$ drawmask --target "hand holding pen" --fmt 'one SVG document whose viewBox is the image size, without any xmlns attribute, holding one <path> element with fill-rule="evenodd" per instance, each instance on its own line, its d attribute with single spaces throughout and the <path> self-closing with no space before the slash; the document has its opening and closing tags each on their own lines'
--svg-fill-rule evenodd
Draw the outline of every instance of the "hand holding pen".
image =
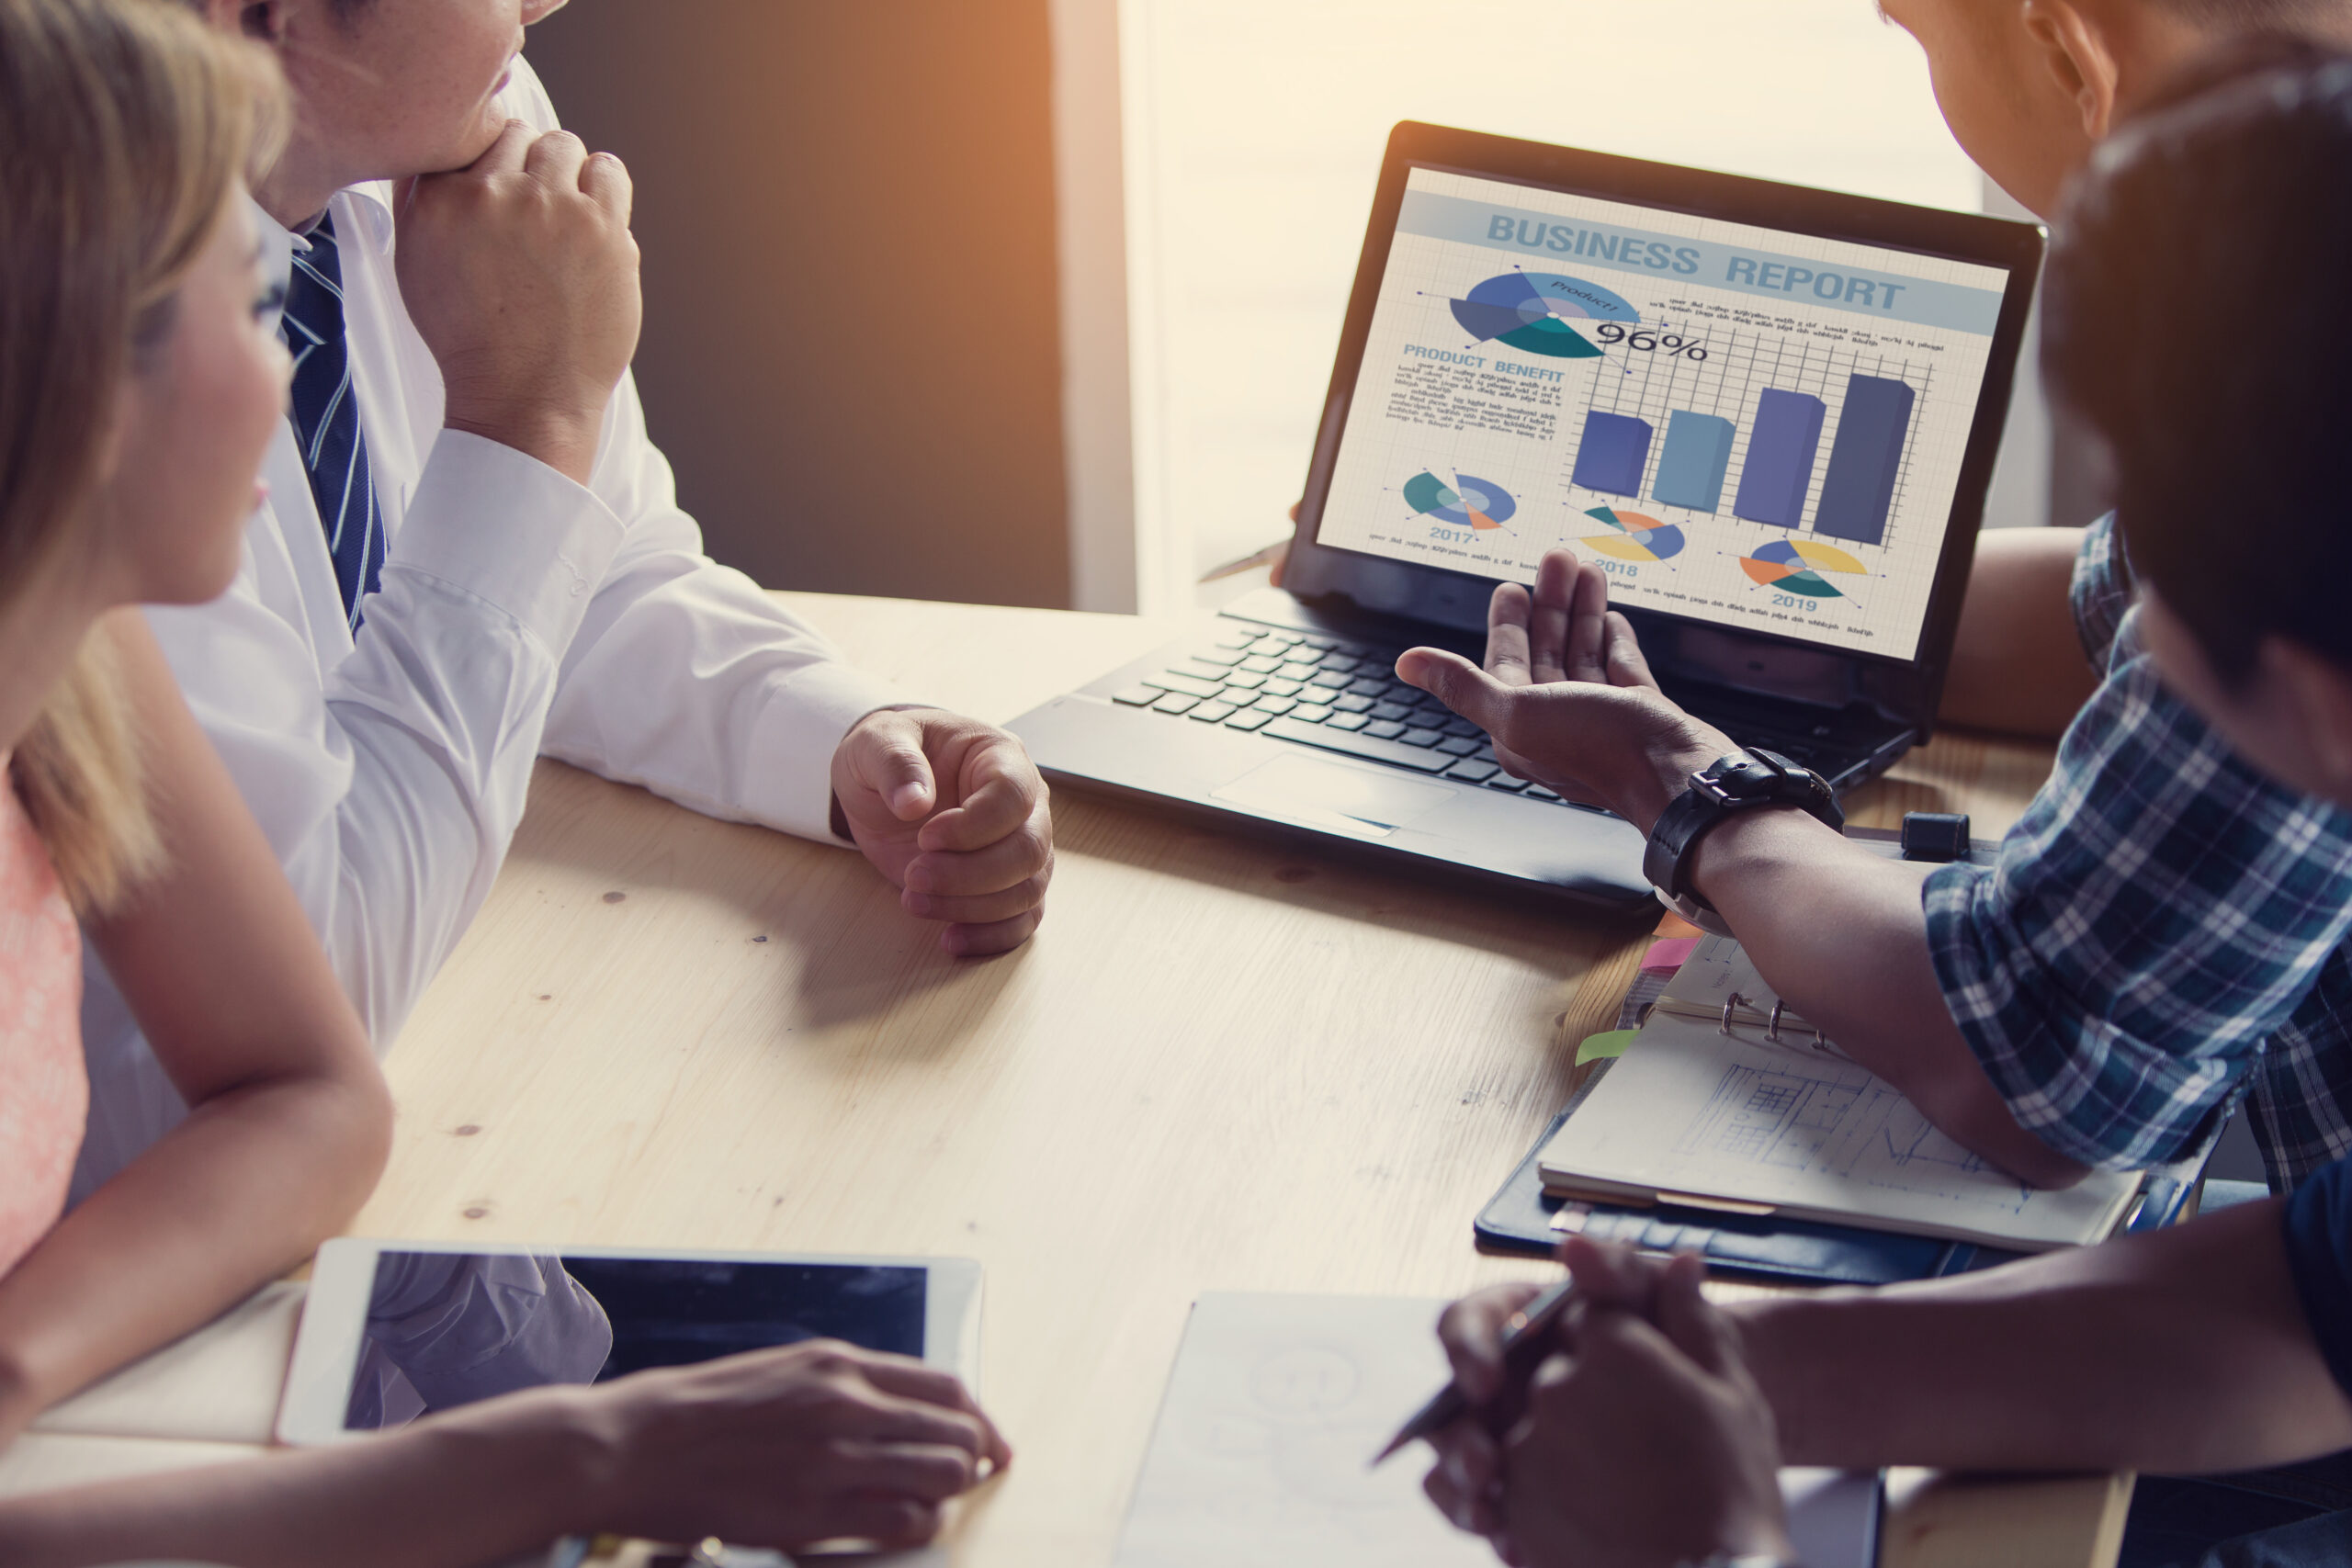
<svg viewBox="0 0 2352 1568">
<path fill-rule="evenodd" d="M 1449 1520 L 1488 1540 L 1508 1564 L 1696 1562 L 1717 1553 L 1790 1562 L 1771 1414 L 1743 1362 L 1736 1330 L 1701 1293 L 1704 1265 L 1694 1256 L 1663 1260 L 1577 1236 L 1561 1248 L 1573 1285 L 1539 1293 L 1523 1285 L 1482 1292 L 1449 1308 L 1439 1327 L 1456 1378 L 1440 1400 L 1460 1413 L 1424 1434 L 1439 1458 L 1424 1487 Z"/>
<path fill-rule="evenodd" d="M 1409 1419 L 1374 1461 L 1376 1464 L 1413 1440 L 1429 1440 L 1437 1459 L 1423 1485 L 1434 1504 L 1458 1528 L 1490 1539 L 1507 1562 L 1518 1561 L 1503 1536 L 1501 1441 L 1522 1406 L 1528 1384 L 1545 1356 L 1564 1347 L 1561 1324 L 1583 1303 L 1593 1302 L 1639 1312 L 1646 1307 L 1661 1262 L 1595 1248 L 1575 1237 L 1563 1250 L 1563 1262 L 1581 1262 L 1585 1268 L 1549 1288 L 1519 1282 L 1489 1288 L 1451 1303 L 1441 1316 L 1438 1328 L 1454 1379 Z"/>
</svg>

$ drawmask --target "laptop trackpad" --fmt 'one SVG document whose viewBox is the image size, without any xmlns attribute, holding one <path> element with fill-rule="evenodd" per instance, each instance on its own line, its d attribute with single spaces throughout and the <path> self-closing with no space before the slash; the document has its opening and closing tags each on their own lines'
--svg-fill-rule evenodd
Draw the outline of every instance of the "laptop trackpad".
<svg viewBox="0 0 2352 1568">
<path fill-rule="evenodd" d="M 1454 790 L 1301 756 L 1280 756 L 1212 793 L 1215 799 L 1363 839 L 1381 839 L 1453 798 Z"/>
</svg>

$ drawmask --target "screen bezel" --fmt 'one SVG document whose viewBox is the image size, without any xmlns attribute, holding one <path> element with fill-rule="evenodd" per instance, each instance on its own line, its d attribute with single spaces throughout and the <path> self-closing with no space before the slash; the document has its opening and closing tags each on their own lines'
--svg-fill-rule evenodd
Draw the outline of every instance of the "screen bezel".
<svg viewBox="0 0 2352 1568">
<path fill-rule="evenodd" d="M 1411 170 L 1421 168 L 2000 268 L 2009 275 L 1917 649 L 1905 656 L 1852 650 L 1654 609 L 1627 606 L 1653 669 L 1671 685 L 1678 677 L 1736 685 L 1740 665 L 1800 675 L 1795 691 L 1766 682 L 1758 687 L 1833 705 L 1859 699 L 1927 736 L 1939 698 L 2045 244 L 2040 226 L 1408 121 L 1396 125 L 1389 139 L 1284 574 L 1286 590 L 1318 605 L 1482 634 L 1496 580 L 1317 543 L 1317 536 Z"/>
<path fill-rule="evenodd" d="M 279 1411 L 277 1440 L 290 1446 L 320 1446 L 370 1437 L 343 1426 L 361 1354 L 368 1307 L 373 1293 L 379 1258 L 383 1252 L 509 1256 L 552 1252 L 561 1257 L 627 1260 L 749 1263 L 922 1269 L 925 1274 L 925 1341 L 922 1359 L 956 1375 L 978 1397 L 981 1266 L 973 1259 L 826 1254 L 440 1242 L 344 1237 L 322 1244 L 314 1265 Z"/>
</svg>

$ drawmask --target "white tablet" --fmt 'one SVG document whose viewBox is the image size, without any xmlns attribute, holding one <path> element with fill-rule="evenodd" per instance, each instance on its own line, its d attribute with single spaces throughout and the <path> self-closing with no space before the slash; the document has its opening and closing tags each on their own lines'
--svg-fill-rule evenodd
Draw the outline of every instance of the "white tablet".
<svg viewBox="0 0 2352 1568">
<path fill-rule="evenodd" d="M 822 1337 L 920 1359 L 958 1374 L 976 1393 L 981 1270 L 976 1260 L 402 1242 L 345 1238 L 327 1241 L 317 1257 L 279 1416 L 278 1438 L 288 1445 L 321 1445 L 400 1426 L 426 1413 L 542 1384 L 600 1382 L 647 1368 L 684 1364 Z"/>
</svg>

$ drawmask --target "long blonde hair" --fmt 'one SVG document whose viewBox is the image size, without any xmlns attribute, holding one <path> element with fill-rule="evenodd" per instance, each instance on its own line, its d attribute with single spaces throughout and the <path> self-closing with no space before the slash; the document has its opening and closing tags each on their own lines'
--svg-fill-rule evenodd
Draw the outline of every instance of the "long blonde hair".
<svg viewBox="0 0 2352 1568">
<path fill-rule="evenodd" d="M 186 9 L 157 0 L 0 0 L 0 614 L 35 590 L 86 512 L 121 381 L 171 333 L 178 285 L 207 243 L 236 179 L 278 131 L 282 98 L 265 53 L 211 30 Z M 93 633 L 9 759 L 13 784 L 47 845 L 77 912 L 104 913 L 160 863 L 162 852 L 145 794 L 139 744 L 107 639 Z"/>
</svg>

